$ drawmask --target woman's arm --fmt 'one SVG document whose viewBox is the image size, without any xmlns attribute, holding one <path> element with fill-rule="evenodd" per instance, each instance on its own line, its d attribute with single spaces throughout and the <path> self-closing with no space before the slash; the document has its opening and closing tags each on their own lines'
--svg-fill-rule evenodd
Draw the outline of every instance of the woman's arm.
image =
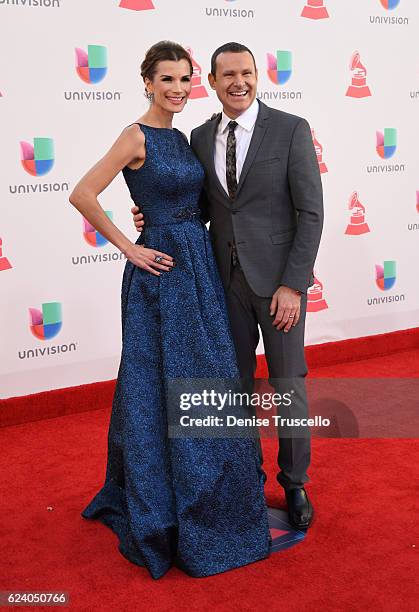
<svg viewBox="0 0 419 612">
<path fill-rule="evenodd" d="M 137 245 L 127 238 L 107 216 L 98 201 L 97 197 L 112 181 L 126 165 L 135 162 L 137 166 L 145 161 L 145 136 L 136 124 L 125 129 L 102 159 L 97 162 L 82 178 L 75 187 L 70 196 L 69 200 L 77 209 L 102 235 L 122 252 L 134 264 L 156 275 L 160 274 L 158 270 L 169 271 L 173 266 L 173 258 L 163 253 Z M 164 257 L 161 265 L 153 260 L 156 256 Z"/>
</svg>

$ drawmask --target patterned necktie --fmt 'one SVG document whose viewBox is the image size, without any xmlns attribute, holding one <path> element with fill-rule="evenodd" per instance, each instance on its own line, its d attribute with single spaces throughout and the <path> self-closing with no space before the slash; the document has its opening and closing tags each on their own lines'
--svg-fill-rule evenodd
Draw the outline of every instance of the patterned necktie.
<svg viewBox="0 0 419 612">
<path fill-rule="evenodd" d="M 236 121 L 229 121 L 228 126 L 229 130 L 227 138 L 226 155 L 226 177 L 228 192 L 231 199 L 234 199 L 237 189 L 236 160 L 236 139 L 234 131 L 238 124 Z"/>
</svg>

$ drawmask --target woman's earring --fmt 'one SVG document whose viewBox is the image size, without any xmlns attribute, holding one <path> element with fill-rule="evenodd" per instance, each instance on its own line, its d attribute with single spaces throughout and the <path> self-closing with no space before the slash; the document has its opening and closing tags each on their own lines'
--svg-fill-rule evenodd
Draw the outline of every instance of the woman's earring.
<svg viewBox="0 0 419 612">
<path fill-rule="evenodd" d="M 147 98 L 151 105 L 153 103 L 154 99 L 154 94 L 146 89 L 145 94 L 144 94 L 146 98 Z"/>
</svg>

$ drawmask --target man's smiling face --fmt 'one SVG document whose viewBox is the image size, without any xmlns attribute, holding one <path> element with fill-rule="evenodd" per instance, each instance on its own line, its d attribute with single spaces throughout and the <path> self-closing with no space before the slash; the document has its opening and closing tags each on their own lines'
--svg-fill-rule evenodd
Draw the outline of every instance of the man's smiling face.
<svg viewBox="0 0 419 612">
<path fill-rule="evenodd" d="M 230 118 L 235 119 L 249 108 L 256 96 L 257 90 L 257 72 L 252 55 L 248 51 L 242 52 L 224 52 L 219 54 L 216 59 L 216 72 L 215 76 L 210 73 L 209 78 L 210 86 L 215 90 L 218 97 L 223 106 L 225 112 Z"/>
</svg>

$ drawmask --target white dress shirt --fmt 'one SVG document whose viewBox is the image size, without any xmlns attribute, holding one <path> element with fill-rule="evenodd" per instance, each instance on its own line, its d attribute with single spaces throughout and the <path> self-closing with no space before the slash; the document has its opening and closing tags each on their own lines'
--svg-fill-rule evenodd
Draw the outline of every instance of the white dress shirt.
<svg viewBox="0 0 419 612">
<path fill-rule="evenodd" d="M 253 133 L 259 110 L 259 105 L 256 98 L 248 109 L 235 120 L 238 124 L 235 130 L 236 144 L 236 169 L 237 183 L 239 182 L 240 176 Z M 228 124 L 232 119 L 223 112 L 216 134 L 214 152 L 214 159 L 215 169 L 220 182 L 227 194 L 228 194 L 226 175 L 226 150 L 228 131 Z"/>
</svg>

